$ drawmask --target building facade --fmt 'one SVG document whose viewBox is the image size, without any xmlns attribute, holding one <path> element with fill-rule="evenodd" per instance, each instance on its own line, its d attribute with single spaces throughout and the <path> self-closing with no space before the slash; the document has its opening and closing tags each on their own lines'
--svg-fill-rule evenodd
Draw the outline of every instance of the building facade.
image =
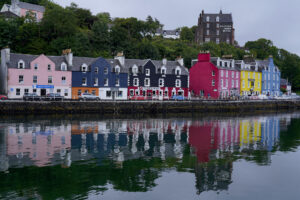
<svg viewBox="0 0 300 200">
<path fill-rule="evenodd" d="M 83 93 L 89 93 L 97 96 L 101 99 L 106 100 L 127 100 L 127 84 L 128 76 L 121 67 L 120 65 L 112 66 L 108 61 L 103 58 L 96 58 L 98 59 L 90 58 L 75 58 L 76 59 L 82 59 L 86 61 L 80 62 L 81 66 L 73 67 L 72 76 L 72 99 L 77 99 Z"/>
<path fill-rule="evenodd" d="M 17 99 L 22 98 L 24 94 L 35 93 L 41 96 L 44 96 L 49 93 L 58 93 L 67 98 L 71 98 L 71 84 L 72 74 L 67 64 L 60 63 L 62 64 L 58 66 L 56 62 L 57 58 L 64 59 L 63 56 L 59 57 L 50 57 L 43 55 L 31 55 L 10 53 L 10 49 L 3 49 L 1 52 L 1 82 L 4 84 L 1 84 L 1 91 L 9 96 L 7 98 Z"/>
<path fill-rule="evenodd" d="M 235 30 L 233 26 L 233 23 L 232 14 L 223 14 L 221 10 L 220 13 L 212 14 L 204 13 L 203 9 L 202 12 L 199 17 L 198 22 L 198 26 L 196 32 L 195 39 L 198 44 L 202 44 L 208 42 L 214 42 L 218 44 L 223 42 L 229 44 L 234 45 L 235 38 L 234 34 Z"/>
<path fill-rule="evenodd" d="M 188 69 L 184 67 L 183 59 L 179 58 L 175 61 L 168 61 L 164 58 L 162 61 L 154 60 L 125 59 L 125 55 L 120 55 L 115 57 L 114 61 L 109 62 L 115 63 L 117 60 L 121 68 L 124 68 L 124 71 L 128 73 L 128 99 L 137 100 L 154 99 L 159 100 L 170 99 L 175 96 L 179 96 L 183 98 L 188 98 L 189 76 Z"/>
<path fill-rule="evenodd" d="M 211 62 L 218 68 L 219 72 L 218 80 L 219 85 L 218 86 L 219 98 L 239 97 L 240 93 L 240 72 L 235 65 L 235 60 L 231 59 L 224 59 L 213 57 L 215 58 L 211 58 Z"/>
<path fill-rule="evenodd" d="M 8 13 L 12 13 L 13 14 L 9 16 L 12 16 L 25 17 L 29 15 L 33 17 L 38 22 L 40 22 L 42 19 L 45 11 L 45 7 L 43 6 L 28 3 L 19 1 L 20 0 L 11 0 L 11 4 L 4 4 L 1 10 L 1 13 L 6 13 L 5 16 L 8 16 Z"/>
<path fill-rule="evenodd" d="M 268 96 L 279 96 L 280 94 L 280 85 L 281 73 L 277 66 L 274 65 L 274 62 L 272 57 L 271 56 L 268 60 L 262 61 L 257 61 L 259 65 L 262 69 L 262 94 L 264 94 Z"/>
<path fill-rule="evenodd" d="M 198 60 L 196 60 L 190 70 L 190 89 L 192 96 L 196 96 L 208 98 L 213 98 L 217 99 L 219 96 L 218 87 L 219 89 L 219 71 L 217 67 L 210 61 L 210 53 L 200 53 L 198 56 Z"/>
<path fill-rule="evenodd" d="M 240 77 L 240 95 L 243 96 L 257 96 L 261 94 L 261 89 L 262 77 L 261 68 L 258 67 L 258 63 L 253 59 L 252 58 L 248 59 L 248 58 L 241 61 L 236 61 L 236 66 L 239 67 L 241 72 Z"/>
<path fill-rule="evenodd" d="M 180 37 L 180 35 L 181 31 L 177 29 L 178 30 L 166 30 L 158 29 L 155 34 L 157 36 L 162 36 L 163 38 L 174 39 L 179 39 Z"/>
</svg>

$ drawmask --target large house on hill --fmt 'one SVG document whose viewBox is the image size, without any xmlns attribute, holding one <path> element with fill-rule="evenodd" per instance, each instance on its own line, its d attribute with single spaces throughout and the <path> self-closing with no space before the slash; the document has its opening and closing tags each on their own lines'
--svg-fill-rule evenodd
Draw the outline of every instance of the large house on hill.
<svg viewBox="0 0 300 200">
<path fill-rule="evenodd" d="M 35 21 L 40 22 L 42 19 L 45 11 L 45 7 L 43 6 L 28 3 L 19 1 L 20 0 L 11 0 L 11 4 L 4 4 L 0 12 L 0 14 L 8 18 L 13 17 L 25 17 L 28 15 L 34 16 L 33 17 L 37 20 Z"/>
</svg>

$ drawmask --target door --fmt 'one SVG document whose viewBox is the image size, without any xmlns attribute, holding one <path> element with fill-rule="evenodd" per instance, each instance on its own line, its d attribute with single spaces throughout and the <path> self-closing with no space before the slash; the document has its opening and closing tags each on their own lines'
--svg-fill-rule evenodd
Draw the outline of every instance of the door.
<svg viewBox="0 0 300 200">
<path fill-rule="evenodd" d="M 41 96 L 46 96 L 46 89 L 41 89 Z"/>
</svg>

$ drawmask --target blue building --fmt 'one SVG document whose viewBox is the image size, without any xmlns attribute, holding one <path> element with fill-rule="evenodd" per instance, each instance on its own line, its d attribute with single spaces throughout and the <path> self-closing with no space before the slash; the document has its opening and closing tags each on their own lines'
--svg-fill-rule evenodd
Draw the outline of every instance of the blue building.
<svg viewBox="0 0 300 200">
<path fill-rule="evenodd" d="M 97 96 L 101 99 L 108 100 L 126 100 L 127 96 L 128 74 L 121 64 L 113 63 L 118 61 L 113 61 L 111 63 L 103 58 L 90 58 L 74 57 L 72 71 L 72 98 L 76 99 L 83 93 L 91 93 Z M 82 63 L 81 65 L 77 65 L 76 63 Z"/>
<path fill-rule="evenodd" d="M 268 60 L 261 61 L 257 61 L 259 66 L 262 70 L 262 94 L 264 94 L 268 96 L 279 96 L 280 94 L 280 85 L 281 73 L 277 66 L 274 65 L 274 62 L 272 57 L 271 56 L 268 59 Z"/>
</svg>

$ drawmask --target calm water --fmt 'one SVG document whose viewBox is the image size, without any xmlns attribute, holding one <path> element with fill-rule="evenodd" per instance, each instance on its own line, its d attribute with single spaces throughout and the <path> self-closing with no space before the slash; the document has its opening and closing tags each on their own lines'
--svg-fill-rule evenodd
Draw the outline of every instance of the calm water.
<svg viewBox="0 0 300 200">
<path fill-rule="evenodd" d="M 300 199 L 300 113 L 274 115 L 243 117 L 236 118 L 232 117 L 217 118 L 211 117 L 202 118 L 114 119 L 104 119 L 96 116 L 66 117 L 20 117 L 0 119 L 0 199 L 109 199 L 114 200 L 141 199 L 145 200 L 150 199 L 251 199 Z"/>
</svg>

